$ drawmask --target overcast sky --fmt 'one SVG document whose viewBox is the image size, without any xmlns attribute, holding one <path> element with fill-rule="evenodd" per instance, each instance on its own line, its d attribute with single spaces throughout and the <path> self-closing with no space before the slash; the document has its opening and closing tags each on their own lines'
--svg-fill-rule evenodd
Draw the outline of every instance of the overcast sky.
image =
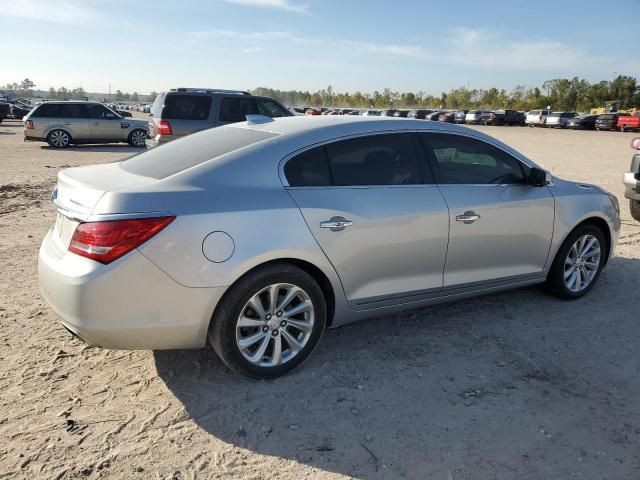
<svg viewBox="0 0 640 480">
<path fill-rule="evenodd" d="M 316 90 L 331 85 L 337 91 L 371 91 L 387 87 L 401 91 L 421 91 L 434 94 L 460 86 L 511 88 L 517 84 L 535 86 L 550 78 L 579 76 L 595 82 L 621 73 L 640 77 L 640 53 L 635 42 L 622 40 L 625 35 L 638 36 L 640 0 L 605 2 L 600 0 L 515 2 L 511 1 L 337 0 L 151 0 L 0 0 L 1 59 L 0 85 L 30 77 L 40 89 L 82 86 L 85 90 L 105 92 L 109 89 L 145 93 L 181 86 L 253 89 L 258 86 L 286 89 Z"/>
</svg>

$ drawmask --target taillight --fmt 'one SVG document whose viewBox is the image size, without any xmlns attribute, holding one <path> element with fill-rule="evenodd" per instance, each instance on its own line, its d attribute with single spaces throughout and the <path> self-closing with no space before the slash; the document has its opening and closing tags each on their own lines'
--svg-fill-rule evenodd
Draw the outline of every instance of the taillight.
<svg viewBox="0 0 640 480">
<path fill-rule="evenodd" d="M 34 129 L 34 125 L 32 120 L 27 120 L 25 123 L 25 128 L 28 129 Z"/>
<path fill-rule="evenodd" d="M 170 123 L 166 121 L 162 120 L 158 123 L 157 129 L 157 133 L 161 135 L 172 135 L 172 128 Z"/>
<path fill-rule="evenodd" d="M 97 222 L 82 223 L 77 226 L 70 243 L 68 250 L 73 253 L 99 262 L 104 264 L 108 264 L 141 245 L 162 230 L 174 220 L 175 216 L 131 219 Z"/>
</svg>

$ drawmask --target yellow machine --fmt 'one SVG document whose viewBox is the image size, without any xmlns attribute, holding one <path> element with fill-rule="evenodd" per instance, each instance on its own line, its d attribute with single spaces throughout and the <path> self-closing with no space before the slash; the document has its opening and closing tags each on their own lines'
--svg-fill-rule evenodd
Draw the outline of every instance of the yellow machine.
<svg viewBox="0 0 640 480">
<path fill-rule="evenodd" d="M 621 109 L 621 101 L 606 101 L 603 107 L 595 108 L 591 109 L 589 113 L 596 115 L 601 115 L 605 113 L 617 113 L 627 115 L 634 115 L 638 110 L 638 108 Z"/>
</svg>

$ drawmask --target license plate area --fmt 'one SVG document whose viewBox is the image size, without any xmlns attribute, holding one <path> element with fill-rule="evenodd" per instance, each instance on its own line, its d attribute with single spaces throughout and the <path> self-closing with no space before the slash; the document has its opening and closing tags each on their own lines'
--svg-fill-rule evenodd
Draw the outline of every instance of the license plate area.
<svg viewBox="0 0 640 480">
<path fill-rule="evenodd" d="M 66 250 L 68 247 L 74 232 L 79 222 L 70 218 L 66 217 L 60 213 L 57 213 L 56 221 L 54 230 L 55 236 L 61 247 Z"/>
</svg>

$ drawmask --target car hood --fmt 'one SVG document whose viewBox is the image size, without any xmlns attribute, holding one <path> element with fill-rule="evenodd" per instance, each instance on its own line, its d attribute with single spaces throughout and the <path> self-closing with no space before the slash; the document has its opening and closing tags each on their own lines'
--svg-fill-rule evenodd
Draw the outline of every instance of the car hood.
<svg viewBox="0 0 640 480">
<path fill-rule="evenodd" d="M 122 117 L 121 122 L 124 123 L 128 123 L 132 125 L 137 126 L 147 127 L 148 123 L 149 122 L 145 119 L 136 119 L 128 117 Z"/>
</svg>

